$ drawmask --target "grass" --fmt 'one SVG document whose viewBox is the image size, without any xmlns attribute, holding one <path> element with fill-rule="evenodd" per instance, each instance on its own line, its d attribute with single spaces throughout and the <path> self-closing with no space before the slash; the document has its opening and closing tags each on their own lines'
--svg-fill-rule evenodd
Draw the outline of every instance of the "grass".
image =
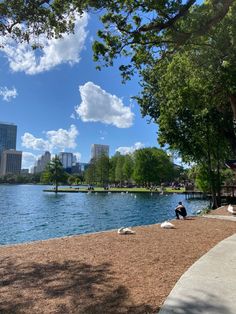
<svg viewBox="0 0 236 314">
<path fill-rule="evenodd" d="M 121 192 L 136 193 L 160 193 L 161 191 L 159 187 L 157 191 L 153 191 L 149 189 L 145 188 L 111 188 L 108 190 L 104 190 L 104 188 L 100 187 L 96 187 L 90 192 L 106 192 L 104 193 L 110 192 L 117 193 Z M 73 193 L 80 192 L 88 192 L 88 189 L 86 188 L 79 188 L 69 187 L 67 188 L 60 188 L 59 187 L 58 192 L 69 192 Z M 165 188 L 164 191 L 164 193 L 184 193 L 185 189 L 183 188 L 179 189 L 181 190 L 177 190 L 170 188 Z M 44 190 L 44 191 L 48 192 L 52 192 L 55 190 L 53 189 Z"/>
</svg>

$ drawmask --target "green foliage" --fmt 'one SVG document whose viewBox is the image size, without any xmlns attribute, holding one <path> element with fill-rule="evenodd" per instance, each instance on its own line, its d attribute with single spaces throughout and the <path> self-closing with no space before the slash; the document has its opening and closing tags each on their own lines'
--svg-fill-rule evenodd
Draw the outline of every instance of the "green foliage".
<svg viewBox="0 0 236 314">
<path fill-rule="evenodd" d="M 206 167 L 200 166 L 199 166 L 195 168 L 195 176 L 196 174 L 195 180 L 195 184 L 198 189 L 203 192 L 207 193 L 211 192 L 211 184 L 209 174 Z"/>
<path fill-rule="evenodd" d="M 58 156 L 55 156 L 49 163 L 45 171 L 42 176 L 42 180 L 45 182 L 53 183 L 55 186 L 55 192 L 57 192 L 59 183 L 63 183 L 67 181 L 68 175 L 65 171 L 64 172 L 63 166 Z"/>
<path fill-rule="evenodd" d="M 109 159 L 108 157 L 104 156 L 97 160 L 93 160 L 85 174 L 85 179 L 88 184 L 100 184 L 105 185 L 109 183 L 113 183 L 121 185 L 128 184 L 135 181 L 137 183 L 146 185 L 155 184 L 159 184 L 164 181 L 169 181 L 175 179 L 178 173 L 175 169 L 168 156 L 163 150 L 155 148 L 146 148 L 135 151 L 135 153 L 130 155 L 122 155 L 117 153 Z"/>
<path fill-rule="evenodd" d="M 134 169 L 134 162 L 132 156 L 128 155 L 123 156 L 125 157 L 124 163 L 123 166 L 123 172 L 124 180 L 128 182 L 129 181 L 131 181 L 132 176 Z"/>
<path fill-rule="evenodd" d="M 106 156 L 106 155 L 102 155 L 96 162 L 96 166 L 95 164 L 96 170 L 96 177 L 97 181 L 104 185 L 108 184 L 109 180 L 109 157 Z"/>
<path fill-rule="evenodd" d="M 38 174 L 18 174 L 20 175 L 12 174 L 6 174 L 8 175 L 0 176 L 0 185 L 1 183 L 14 184 L 35 184 L 40 183 L 40 175 Z"/>
<path fill-rule="evenodd" d="M 148 185 L 153 184 L 160 184 L 161 182 L 170 180 L 172 177 L 174 172 L 173 165 L 170 161 L 168 156 L 163 150 L 155 148 L 145 148 L 136 151 L 134 155 L 134 170 L 133 177 L 136 182 L 140 184 Z"/>
<path fill-rule="evenodd" d="M 73 174 L 75 175 L 69 175 L 68 179 L 67 180 L 68 184 L 73 185 L 78 185 L 82 183 L 84 179 L 83 175 Z"/>
<path fill-rule="evenodd" d="M 96 166 L 94 162 L 92 162 L 86 170 L 85 173 L 85 180 L 88 184 L 92 184 L 96 183 L 97 179 L 96 181 Z"/>
<path fill-rule="evenodd" d="M 119 155 L 119 158 L 118 156 L 115 170 L 115 178 L 116 182 L 118 182 L 122 184 L 124 181 L 125 180 L 124 169 L 125 156 L 121 155 Z"/>
</svg>

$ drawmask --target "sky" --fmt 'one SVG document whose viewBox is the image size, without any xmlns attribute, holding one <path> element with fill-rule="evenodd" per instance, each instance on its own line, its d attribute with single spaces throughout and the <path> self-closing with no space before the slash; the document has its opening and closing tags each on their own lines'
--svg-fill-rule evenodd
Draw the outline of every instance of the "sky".
<svg viewBox="0 0 236 314">
<path fill-rule="evenodd" d="M 53 155 L 63 151 L 75 153 L 79 162 L 90 162 L 91 144 L 105 144 L 110 146 L 110 157 L 118 151 L 123 154 L 132 152 L 139 148 L 157 146 L 157 125 L 148 122 L 148 117 L 142 118 L 139 106 L 131 97 L 138 94 L 140 90 L 137 77 L 123 85 L 117 64 L 111 68 L 104 68 L 100 71 L 96 70 L 96 64 L 92 58 L 92 43 L 100 26 L 98 16 L 85 14 L 81 17 L 77 17 L 75 34 L 65 35 L 63 39 L 48 39 L 43 36 L 36 40 L 43 44 L 42 50 L 32 50 L 27 43 L 14 43 L 11 38 L 0 38 L 0 47 L 2 42 L 5 48 L 0 48 L 0 121 L 17 124 L 17 149 L 23 152 L 22 168 L 30 168 L 41 155 L 48 149 Z"/>
</svg>

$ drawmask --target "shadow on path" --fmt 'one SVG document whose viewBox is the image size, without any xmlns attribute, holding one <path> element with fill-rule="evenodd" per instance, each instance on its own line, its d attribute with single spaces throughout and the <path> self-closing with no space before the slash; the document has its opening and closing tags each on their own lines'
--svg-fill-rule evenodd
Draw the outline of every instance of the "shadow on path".
<svg viewBox="0 0 236 314">
<path fill-rule="evenodd" d="M 19 264 L 12 258 L 8 257 L 0 260 L 0 313 L 8 314 L 21 313 L 56 313 L 60 314 L 73 313 L 94 314 L 99 313 L 153 313 L 158 310 L 146 304 L 137 305 L 133 303 L 130 297 L 128 288 L 120 284 L 114 274 L 109 263 L 105 263 L 98 265 L 92 265 L 71 260 L 67 260 L 60 263 L 55 261 L 51 261 L 47 263 L 23 263 Z"/>
</svg>

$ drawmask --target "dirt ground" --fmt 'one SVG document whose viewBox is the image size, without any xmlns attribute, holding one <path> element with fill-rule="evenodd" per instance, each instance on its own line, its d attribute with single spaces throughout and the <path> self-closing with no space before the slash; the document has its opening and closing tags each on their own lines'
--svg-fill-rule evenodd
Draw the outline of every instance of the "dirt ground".
<svg viewBox="0 0 236 314">
<path fill-rule="evenodd" d="M 188 217 L 187 220 L 174 220 L 175 229 L 162 229 L 159 224 L 134 228 L 136 235 L 119 235 L 114 231 L 56 239 L 12 246 L 0 246 L 0 313 L 25 313 L 36 314 L 61 313 L 105 314 L 124 313 L 157 313 L 160 307 L 182 274 L 198 259 L 220 241 L 230 236 L 236 232 L 236 222 L 198 217 Z M 220 209 L 213 214 L 222 214 Z"/>
</svg>

